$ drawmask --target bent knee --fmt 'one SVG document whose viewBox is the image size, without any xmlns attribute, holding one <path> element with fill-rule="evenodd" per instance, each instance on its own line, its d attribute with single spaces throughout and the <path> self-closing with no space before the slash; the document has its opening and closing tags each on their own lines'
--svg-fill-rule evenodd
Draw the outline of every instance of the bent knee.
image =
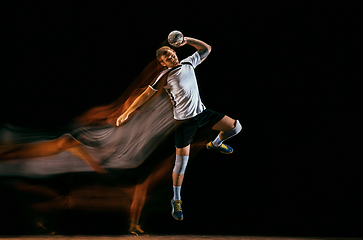
<svg viewBox="0 0 363 240">
<path fill-rule="evenodd" d="M 240 120 L 235 120 L 234 129 L 236 129 L 237 133 L 238 133 L 242 130 L 242 126 L 240 122 L 238 121 Z"/>
<path fill-rule="evenodd" d="M 223 136 L 227 138 L 230 138 L 236 135 L 242 130 L 242 126 L 238 120 L 235 120 L 235 124 L 234 122 L 232 129 L 231 127 L 231 130 L 227 131 L 223 131 Z"/>
</svg>

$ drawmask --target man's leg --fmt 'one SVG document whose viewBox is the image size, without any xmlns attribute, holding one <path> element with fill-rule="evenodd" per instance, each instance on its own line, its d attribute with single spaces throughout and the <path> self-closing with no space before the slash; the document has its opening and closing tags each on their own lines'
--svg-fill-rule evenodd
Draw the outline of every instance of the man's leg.
<svg viewBox="0 0 363 240">
<path fill-rule="evenodd" d="M 218 150 L 223 153 L 228 154 L 232 153 L 233 149 L 227 145 L 223 144 L 224 141 L 238 134 L 242 129 L 242 127 L 238 120 L 233 119 L 227 116 L 224 116 L 221 120 L 212 127 L 213 130 L 217 130 L 220 131 L 220 132 L 216 138 L 212 141 L 207 144 L 207 148 L 211 150 Z"/>
<path fill-rule="evenodd" d="M 185 168 L 186 168 L 189 156 L 190 149 L 190 145 L 187 146 L 183 148 L 176 148 L 176 159 L 173 171 L 172 177 L 174 186 L 181 186 L 184 178 Z M 177 200 L 179 199 L 174 199 Z"/>
<path fill-rule="evenodd" d="M 172 175 L 174 196 L 172 202 L 172 206 L 173 208 L 172 213 L 173 217 L 177 220 L 183 220 L 183 213 L 181 207 L 181 188 L 184 177 L 186 167 L 188 162 L 190 150 L 190 145 L 187 146 L 182 148 L 176 148 L 176 158 L 174 167 Z"/>
<path fill-rule="evenodd" d="M 21 159 L 30 159 L 34 158 L 39 157 L 51 156 L 61 152 L 67 150 L 77 157 L 79 158 L 89 165 L 92 169 L 101 174 L 105 173 L 105 171 L 102 166 L 101 166 L 86 152 L 81 143 L 69 135 L 65 135 L 60 138 L 43 142 L 37 143 L 18 144 L 10 146 L 7 146 L 0 148 L 0 160 Z"/>
<path fill-rule="evenodd" d="M 133 196 L 132 203 L 130 209 L 130 213 L 131 221 L 129 231 L 132 234 L 137 236 L 138 235 L 144 233 L 139 224 L 139 221 L 142 209 L 144 205 L 148 188 L 150 181 L 150 177 L 148 177 L 144 182 L 139 184 L 135 187 L 135 191 Z"/>
<path fill-rule="evenodd" d="M 37 143 L 18 144 L 9 146 L 1 147 L 0 150 L 0 160 L 17 159 L 27 158 L 31 158 L 55 155 L 60 152 L 76 146 L 81 143 L 69 136 L 62 136 L 60 138 L 43 142 Z"/>
</svg>

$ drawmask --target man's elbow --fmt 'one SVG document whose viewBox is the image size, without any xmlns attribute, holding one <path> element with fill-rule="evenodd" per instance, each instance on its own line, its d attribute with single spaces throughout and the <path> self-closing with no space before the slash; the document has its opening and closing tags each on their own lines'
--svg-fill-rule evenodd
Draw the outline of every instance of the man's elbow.
<svg viewBox="0 0 363 240">
<path fill-rule="evenodd" d="M 211 52 L 212 48 L 210 45 L 206 44 L 203 48 L 199 50 L 202 54 L 203 53 L 207 54 L 207 55 Z"/>
<path fill-rule="evenodd" d="M 200 57 L 200 61 L 203 62 L 207 57 L 210 53 L 212 48 L 210 47 L 212 46 L 208 45 L 206 46 L 205 47 L 205 48 L 199 50 L 198 52 Z"/>
</svg>

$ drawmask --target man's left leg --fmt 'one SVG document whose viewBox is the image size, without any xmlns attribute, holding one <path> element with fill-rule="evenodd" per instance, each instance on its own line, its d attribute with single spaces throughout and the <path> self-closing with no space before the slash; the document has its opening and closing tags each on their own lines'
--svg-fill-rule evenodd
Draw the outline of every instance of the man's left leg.
<svg viewBox="0 0 363 240">
<path fill-rule="evenodd" d="M 187 146 L 182 148 L 176 148 L 176 158 L 175 163 L 172 174 L 174 196 L 171 202 L 172 206 L 172 216 L 177 220 L 183 220 L 182 204 L 180 191 L 181 193 L 181 188 L 184 177 L 185 170 L 188 162 L 190 150 L 190 145 Z"/>
<path fill-rule="evenodd" d="M 224 116 L 221 120 L 212 127 L 213 130 L 217 130 L 220 131 L 220 132 L 217 137 L 206 145 L 207 149 L 212 150 L 217 150 L 221 152 L 221 153 L 230 154 L 233 152 L 233 148 L 225 144 L 223 144 L 224 141 L 236 135 L 242 130 L 242 125 L 238 122 L 240 121 L 231 118 L 227 116 Z"/>
<path fill-rule="evenodd" d="M 150 180 L 150 175 L 144 182 L 139 184 L 135 187 L 135 191 L 133 196 L 132 203 L 130 209 L 130 215 L 131 221 L 129 229 L 129 233 L 133 234 L 133 235 L 137 236 L 144 233 L 139 224 L 139 221 L 142 209 L 145 203 L 147 191 L 149 186 Z"/>
</svg>

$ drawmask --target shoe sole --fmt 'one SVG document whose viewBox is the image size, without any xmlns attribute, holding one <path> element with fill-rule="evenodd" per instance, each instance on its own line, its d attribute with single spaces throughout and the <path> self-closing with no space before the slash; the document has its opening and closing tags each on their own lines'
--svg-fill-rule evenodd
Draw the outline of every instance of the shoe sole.
<svg viewBox="0 0 363 240">
<path fill-rule="evenodd" d="M 228 155 L 233 153 L 235 151 L 228 152 L 224 152 L 220 151 L 220 153 Z"/>
<path fill-rule="evenodd" d="M 179 219 L 175 217 L 174 216 L 172 211 L 171 213 L 172 217 L 176 220 L 180 221 L 184 219 L 185 218 Z"/>
</svg>

